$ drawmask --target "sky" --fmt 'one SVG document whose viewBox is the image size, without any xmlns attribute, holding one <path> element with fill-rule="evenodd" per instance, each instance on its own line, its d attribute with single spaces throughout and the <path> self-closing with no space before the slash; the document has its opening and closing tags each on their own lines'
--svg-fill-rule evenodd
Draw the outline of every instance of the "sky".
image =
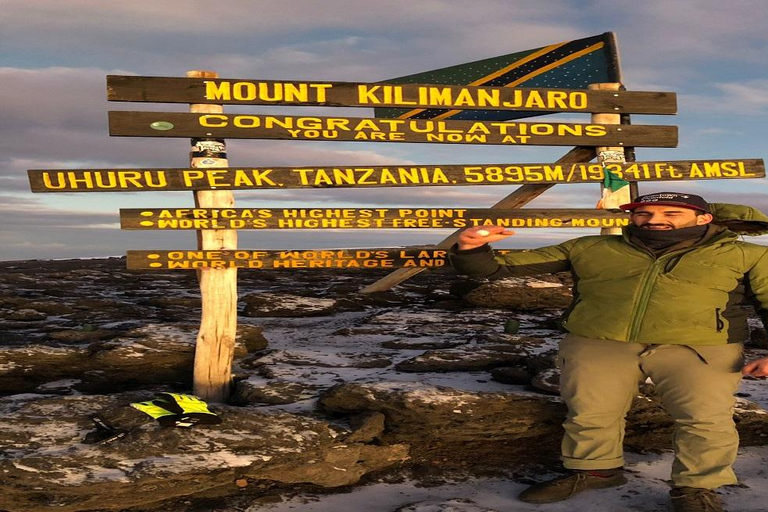
<svg viewBox="0 0 768 512">
<path fill-rule="evenodd" d="M 80 258 L 124 255 L 126 250 L 195 249 L 194 231 L 120 231 L 118 209 L 193 207 L 192 192 L 31 194 L 26 169 L 187 167 L 189 139 L 120 138 L 108 136 L 107 110 L 184 111 L 185 105 L 106 102 L 105 75 L 184 76 L 187 70 L 213 70 L 226 78 L 373 82 L 612 31 L 617 33 L 624 81 L 627 90 L 677 92 L 679 112 L 676 116 L 633 116 L 633 124 L 679 125 L 679 146 L 673 149 L 637 148 L 637 161 L 766 158 L 768 111 L 768 4 L 761 0 L 546 1 L 494 0 L 265 1 L 223 0 L 214 3 L 191 0 L 108 2 L 93 0 L 0 0 L 0 215 L 0 260 Z M 288 166 L 555 162 L 568 148 L 302 141 L 228 140 L 228 157 L 231 166 Z M 235 191 L 237 208 L 354 207 L 424 207 L 481 208 L 491 206 L 516 188 L 505 186 L 317 190 Z M 239 248 L 255 249 L 386 247 L 439 243 L 451 230 L 239 231 Z M 640 193 L 671 190 L 701 194 L 710 201 L 747 204 L 768 212 L 768 180 L 641 182 Z M 526 206 L 534 208 L 592 208 L 601 195 L 597 185 L 557 185 Z M 525 229 L 498 247 L 534 247 L 596 232 L 592 229 Z M 371 109 L 342 109 L 261 107 L 261 113 L 373 116 Z M 540 120 L 589 123 L 588 114 L 557 114 Z M 254 112 L 246 107 L 227 106 L 225 112 Z M 765 236 L 752 240 L 767 245 Z"/>
</svg>

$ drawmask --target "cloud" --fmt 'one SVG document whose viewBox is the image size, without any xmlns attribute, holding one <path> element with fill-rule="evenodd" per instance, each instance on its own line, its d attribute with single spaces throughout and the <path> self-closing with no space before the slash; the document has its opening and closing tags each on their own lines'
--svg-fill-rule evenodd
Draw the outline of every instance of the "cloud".
<svg viewBox="0 0 768 512">
<path fill-rule="evenodd" d="M 102 67 L 114 67 L 117 57 L 122 67 L 149 70 L 153 73 L 178 75 L 186 69 L 221 69 L 252 76 L 268 74 L 270 78 L 320 78 L 332 68 L 335 79 L 370 77 L 372 81 L 391 76 L 502 54 L 591 34 L 568 27 L 567 15 L 574 10 L 567 1 L 559 0 L 543 5 L 527 2 L 488 0 L 480 4 L 466 0 L 428 0 L 417 2 L 402 0 L 361 4 L 355 0 L 255 2 L 246 0 L 222 0 L 215 5 L 197 0 L 110 2 L 83 0 L 77 2 L 5 0 L 0 29 L 8 42 L 6 50 L 12 59 L 21 54 L 47 62 L 62 44 L 78 52 L 68 55 L 73 65 L 82 65 L 88 59 Z"/>
<path fill-rule="evenodd" d="M 619 35 L 621 52 L 628 62 L 659 68 L 675 69 L 675 73 L 687 74 L 685 67 L 680 68 L 679 64 L 691 64 L 695 61 L 721 59 L 761 62 L 766 62 L 766 49 L 765 20 L 765 3 L 761 0 L 743 0 L 736 2 L 723 2 L 719 0 L 650 0 L 640 3 L 629 0 L 598 0 L 591 3 L 589 12 L 613 21 Z"/>
<path fill-rule="evenodd" d="M 680 100 L 681 108 L 702 112 L 725 112 L 748 116 L 764 116 L 768 111 L 768 79 L 759 79 L 740 82 L 723 82 L 711 84 L 712 93 L 708 95 L 697 94 L 681 95 Z"/>
</svg>

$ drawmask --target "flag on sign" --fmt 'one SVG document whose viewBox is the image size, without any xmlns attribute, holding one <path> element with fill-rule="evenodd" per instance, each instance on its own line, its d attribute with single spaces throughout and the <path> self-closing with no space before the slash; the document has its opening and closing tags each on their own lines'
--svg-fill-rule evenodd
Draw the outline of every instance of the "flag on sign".
<svg viewBox="0 0 768 512">
<path fill-rule="evenodd" d="M 614 33 L 608 32 L 603 34 L 582 39 L 557 43 L 551 45 L 496 57 L 383 81 L 394 84 L 414 83 L 500 87 L 586 89 L 590 83 L 620 82 L 620 67 Z M 545 114 L 540 112 L 531 112 L 484 110 L 375 108 L 375 116 L 381 118 L 418 119 L 486 120 L 503 121 Z"/>
</svg>

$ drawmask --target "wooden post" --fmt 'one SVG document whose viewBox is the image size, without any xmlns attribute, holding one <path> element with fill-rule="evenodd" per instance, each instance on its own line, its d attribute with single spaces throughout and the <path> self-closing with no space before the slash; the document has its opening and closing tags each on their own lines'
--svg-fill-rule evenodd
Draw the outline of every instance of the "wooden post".
<svg viewBox="0 0 768 512">
<path fill-rule="evenodd" d="M 491 207 L 495 209 L 503 209 L 520 208 L 551 188 L 555 184 L 530 184 L 521 186 L 509 195 Z M 402 282 L 427 269 L 423 268 L 400 268 L 361 290 L 362 293 L 370 293 L 388 290 Z M 575 163 L 588 162 L 595 157 L 595 149 L 591 147 L 575 147 L 559 159 L 556 163 Z M 459 234 L 463 230 L 458 230 L 435 246 L 437 248 L 449 248 L 455 244 Z"/>
<path fill-rule="evenodd" d="M 230 397 L 231 372 L 237 325 L 237 267 L 222 269 L 207 269 L 198 271 L 202 305 L 201 323 L 196 343 L 193 384 L 194 394 L 209 402 L 224 402 Z M 227 167 L 226 145 L 222 139 L 191 139 L 190 166 L 196 168 Z M 201 230 L 197 232 L 199 250 L 231 250 L 237 248 L 237 230 Z M 230 208 L 234 206 L 234 196 L 230 190 L 200 190 L 194 192 L 195 206 L 201 208 Z M 224 108 L 220 105 L 202 104 L 190 104 L 190 113 L 222 113 Z M 219 74 L 209 71 L 189 71 L 186 75 L 191 78 L 217 78 Z"/>
<path fill-rule="evenodd" d="M 618 209 L 621 205 L 631 202 L 631 186 L 625 186 L 615 191 L 613 191 L 601 183 L 601 198 L 598 203 L 597 207 L 603 209 Z M 597 147 L 597 158 L 599 163 L 604 166 L 613 163 L 625 163 L 625 148 L 621 146 L 615 147 Z M 594 124 L 621 124 L 621 114 L 599 113 L 591 114 L 591 122 Z M 588 90 L 599 90 L 618 91 L 622 88 L 620 83 L 598 83 L 588 85 Z M 608 235 L 612 235 L 621 234 L 621 228 L 601 228 L 601 234 Z"/>
</svg>

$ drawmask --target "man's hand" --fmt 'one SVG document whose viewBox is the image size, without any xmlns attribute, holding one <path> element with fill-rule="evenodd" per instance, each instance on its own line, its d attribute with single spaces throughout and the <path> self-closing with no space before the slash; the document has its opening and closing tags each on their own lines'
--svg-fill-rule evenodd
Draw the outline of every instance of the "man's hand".
<svg viewBox="0 0 768 512">
<path fill-rule="evenodd" d="M 458 250 L 467 250 L 476 248 L 488 243 L 495 242 L 506 238 L 514 234 L 514 231 L 509 231 L 503 227 L 493 225 L 489 226 L 477 226 L 468 228 L 461 232 L 458 238 Z"/>
<path fill-rule="evenodd" d="M 748 363 L 743 367 L 742 372 L 743 376 L 760 377 L 764 377 L 768 376 L 768 356 Z"/>
</svg>

